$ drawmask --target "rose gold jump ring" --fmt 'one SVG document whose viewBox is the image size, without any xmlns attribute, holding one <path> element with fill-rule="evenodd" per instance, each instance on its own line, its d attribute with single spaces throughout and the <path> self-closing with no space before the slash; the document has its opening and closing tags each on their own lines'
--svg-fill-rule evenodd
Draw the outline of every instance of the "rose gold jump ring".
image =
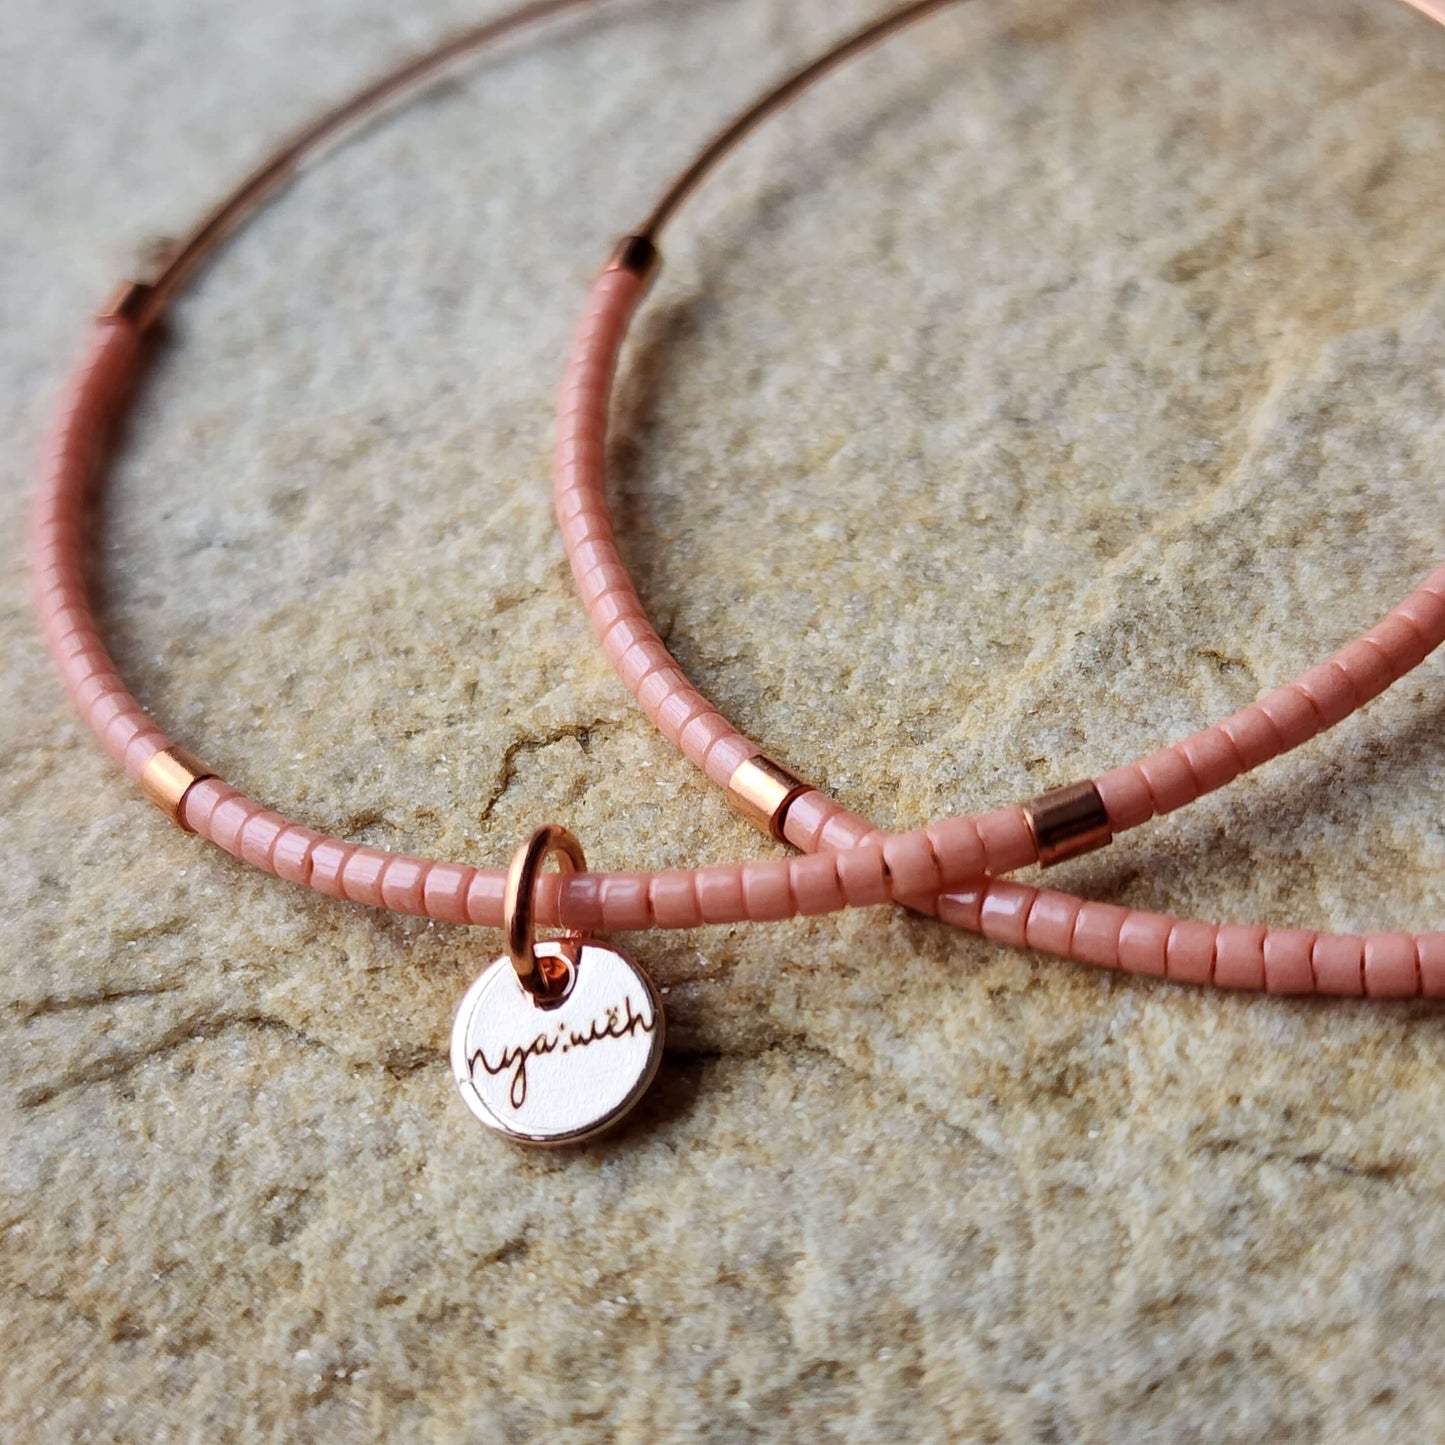
<svg viewBox="0 0 1445 1445">
<path fill-rule="evenodd" d="M 509 866 L 505 885 L 503 921 L 508 955 L 522 984 L 536 997 L 543 998 L 555 993 L 554 981 L 548 977 L 534 947 L 534 898 L 537 879 L 548 857 L 555 854 L 562 873 L 586 871 L 586 861 L 581 845 L 572 833 L 560 825 L 550 824 L 538 828 L 516 851 Z"/>
</svg>

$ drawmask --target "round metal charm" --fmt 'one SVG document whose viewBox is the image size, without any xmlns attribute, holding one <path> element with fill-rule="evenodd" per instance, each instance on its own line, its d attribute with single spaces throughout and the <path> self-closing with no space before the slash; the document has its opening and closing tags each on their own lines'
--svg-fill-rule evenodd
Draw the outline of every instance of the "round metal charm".
<svg viewBox="0 0 1445 1445">
<path fill-rule="evenodd" d="M 620 1120 L 646 1091 L 660 1063 L 664 1033 L 663 1006 L 649 977 L 625 955 L 592 939 L 540 941 L 534 945 L 536 957 L 565 960 L 569 976 L 557 999 L 538 1000 L 520 981 L 509 956 L 495 960 L 466 992 L 452 1029 L 451 1064 L 464 1101 L 481 1122 L 516 1141 L 545 1146 L 575 1143 L 594 1137 Z"/>
</svg>

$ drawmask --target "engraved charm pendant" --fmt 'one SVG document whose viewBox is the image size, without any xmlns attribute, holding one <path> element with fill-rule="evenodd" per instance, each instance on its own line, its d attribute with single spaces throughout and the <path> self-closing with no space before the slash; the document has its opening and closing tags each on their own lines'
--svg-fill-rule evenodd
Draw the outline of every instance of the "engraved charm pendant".
<svg viewBox="0 0 1445 1445">
<path fill-rule="evenodd" d="M 520 982 L 509 956 L 500 957 L 484 971 L 463 998 L 452 1031 L 451 1063 L 463 1100 L 483 1123 L 514 1140 L 543 1147 L 582 1142 L 610 1128 L 634 1106 L 653 1080 L 662 1054 L 664 1023 L 661 1002 L 648 975 L 622 953 L 590 939 L 539 942 L 533 946 L 539 960 L 558 960 L 568 972 L 556 999 L 538 999 Z"/>
<path fill-rule="evenodd" d="M 555 854 L 563 872 L 583 871 L 586 862 L 576 838 L 557 824 L 535 831 L 514 856 L 507 877 L 503 909 L 508 951 L 484 971 L 464 996 L 453 1023 L 451 1065 L 465 1103 L 483 1123 L 513 1140 L 543 1147 L 589 1140 L 614 1125 L 635 1105 L 654 1078 L 663 1052 L 664 1024 L 661 1000 L 646 973 L 624 954 L 586 935 L 537 942 L 533 934 L 533 899 L 537 877 L 548 856 Z"/>
</svg>

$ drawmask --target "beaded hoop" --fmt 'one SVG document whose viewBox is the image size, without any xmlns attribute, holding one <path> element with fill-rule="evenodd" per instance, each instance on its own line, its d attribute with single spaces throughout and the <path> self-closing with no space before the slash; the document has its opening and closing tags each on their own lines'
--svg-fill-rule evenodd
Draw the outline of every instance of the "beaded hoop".
<svg viewBox="0 0 1445 1445">
<path fill-rule="evenodd" d="M 862 49 L 941 8 L 950 0 L 922 0 L 863 30 L 770 93 L 726 127 L 672 186 L 637 233 L 623 241 L 594 285 L 561 392 L 554 501 L 577 585 L 609 661 L 652 721 L 756 826 L 814 856 L 834 856 L 833 906 L 857 901 L 850 858 L 868 842 L 881 849 L 894 896 L 992 938 L 1097 965 L 1220 987 L 1392 997 L 1445 994 L 1445 933 L 1344 935 L 1187 921 L 992 878 L 1031 863 L 1052 864 L 1107 844 L 1114 835 L 1183 806 L 1326 731 L 1385 690 L 1445 641 L 1445 565 L 1438 569 L 1372 629 L 1319 665 L 1222 721 L 1143 759 L 1013 808 L 938 822 L 919 832 L 890 836 L 780 768 L 694 687 L 654 629 L 619 552 L 604 484 L 609 394 L 626 332 L 658 263 L 656 236 L 717 161 L 782 105 Z M 1405 0 L 1444 25 L 1445 0 Z M 984 874 L 991 878 L 961 891 L 954 884 Z"/>
<path fill-rule="evenodd" d="M 283 144 L 196 226 L 152 283 L 127 282 L 96 319 L 90 346 L 73 374 L 48 441 L 32 511 L 31 552 L 35 598 L 48 647 L 77 708 L 112 758 L 173 821 L 263 871 L 337 898 L 448 922 L 502 927 L 507 872 L 389 852 L 335 838 L 284 817 L 231 786 L 168 735 L 129 691 L 104 643 L 89 595 L 84 563 L 85 513 L 111 435 L 124 412 L 144 361 L 146 336 L 204 260 L 308 160 L 336 137 L 399 97 L 427 83 L 451 63 L 523 28 L 593 4 L 593 0 L 536 0 L 516 11 L 453 37 L 359 91 Z M 768 920 L 908 897 L 935 845 L 921 830 L 824 857 L 775 858 L 689 870 L 543 875 L 537 880 L 536 922 L 580 932 Z M 1034 853 L 1028 818 L 1015 807 L 980 820 L 970 853 L 957 856 L 961 871 L 940 880 L 947 885 L 1022 866 Z"/>
<path fill-rule="evenodd" d="M 569 378 L 560 454 L 559 512 L 583 590 L 611 656 L 622 642 L 640 699 L 661 726 L 755 817 L 810 852 L 799 856 L 687 870 L 543 877 L 537 885 L 537 921 L 575 930 L 633 929 L 775 919 L 897 899 L 1012 941 L 1173 977 L 1240 986 L 1380 993 L 1445 991 L 1445 935 L 1382 934 L 1367 940 L 1194 925 L 996 882 L 958 893 L 959 886 L 1061 856 L 1182 804 L 1318 733 L 1388 686 L 1445 638 L 1445 575 L 1439 572 L 1359 642 L 1244 712 L 1160 754 L 1059 795 L 897 835 L 884 835 L 777 768 L 691 689 L 650 628 L 616 554 L 600 484 L 608 377 L 655 252 L 649 236 L 627 244 L 599 282 Z M 141 366 L 144 336 L 204 257 L 308 157 L 344 130 L 461 56 L 522 27 L 589 4 L 589 0 L 543 0 L 453 39 L 363 90 L 287 143 L 202 222 L 153 284 L 127 284 L 102 315 L 55 424 L 33 513 L 32 542 L 36 596 L 48 644 L 74 701 L 109 753 L 174 820 L 258 868 L 332 896 L 447 921 L 501 926 L 506 873 L 349 844 L 295 823 L 235 790 L 171 740 L 128 691 L 101 639 L 85 582 L 83 510 L 109 434 L 122 413 Z M 801 73 L 732 127 L 671 192 L 646 229 L 655 231 L 723 149 L 845 56 L 953 0 L 926 0 L 895 13 Z M 1407 0 L 1444 22 L 1438 0 Z"/>
</svg>

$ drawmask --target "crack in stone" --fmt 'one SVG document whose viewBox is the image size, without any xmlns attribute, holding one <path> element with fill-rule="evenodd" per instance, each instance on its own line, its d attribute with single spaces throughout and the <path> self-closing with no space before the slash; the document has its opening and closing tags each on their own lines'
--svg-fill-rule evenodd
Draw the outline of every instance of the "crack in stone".
<svg viewBox="0 0 1445 1445">
<path fill-rule="evenodd" d="M 564 724 L 538 737 L 520 737 L 508 744 L 502 756 L 493 790 L 484 803 L 478 817 L 479 823 L 486 823 L 515 779 L 517 759 L 522 755 L 541 751 L 568 738 L 576 740 L 585 754 L 595 733 L 609 731 L 621 725 L 621 720 L 613 718 L 595 718 L 591 722 Z"/>
<path fill-rule="evenodd" d="M 22 1091 L 19 1096 L 20 1107 L 29 1109 L 38 1108 L 62 1095 L 93 1084 L 113 1081 L 124 1077 L 151 1059 L 161 1057 L 189 1043 L 214 1039 L 234 1028 L 251 1028 L 279 1031 L 294 1041 L 335 1054 L 331 1046 L 275 1016 L 254 1010 L 184 1020 L 147 1043 L 130 1049 L 119 1050 Z"/>
<path fill-rule="evenodd" d="M 496 1247 L 485 1254 L 480 1261 L 483 1265 L 492 1265 L 505 1264 L 525 1258 L 531 1249 L 531 1232 L 525 1228 L 509 1237 Z"/>
<path fill-rule="evenodd" d="M 50 995 L 31 1001 L 18 1000 L 11 1003 L 10 1007 L 24 1025 L 45 1016 L 106 1006 L 114 1003 L 137 999 L 158 997 L 178 991 L 183 987 L 179 979 L 156 985 L 140 985 L 118 988 L 101 988 L 87 993 L 63 996 Z"/>
<path fill-rule="evenodd" d="M 1228 1137 L 1205 1139 L 1200 1146 L 1203 1152 L 1214 1154 L 1241 1153 L 1262 1163 L 1277 1163 L 1309 1170 L 1318 1169 L 1340 1177 L 1376 1183 L 1399 1183 L 1411 1174 L 1410 1166 L 1405 1162 L 1387 1159 L 1359 1161 L 1333 1154 L 1326 1150 L 1297 1150 L 1261 1147 L 1240 1139 Z"/>
<path fill-rule="evenodd" d="M 379 1061 L 379 1066 L 394 1079 L 400 1080 L 445 1062 L 444 1058 L 435 1048 L 428 1046 L 418 1046 L 410 1049 L 400 1049 L 388 1054 Z"/>
<path fill-rule="evenodd" d="M 176 915 L 153 924 L 126 930 L 120 936 L 120 941 L 125 944 L 137 944 L 175 935 L 184 932 L 190 925 L 190 921 L 187 917 Z"/>
</svg>

